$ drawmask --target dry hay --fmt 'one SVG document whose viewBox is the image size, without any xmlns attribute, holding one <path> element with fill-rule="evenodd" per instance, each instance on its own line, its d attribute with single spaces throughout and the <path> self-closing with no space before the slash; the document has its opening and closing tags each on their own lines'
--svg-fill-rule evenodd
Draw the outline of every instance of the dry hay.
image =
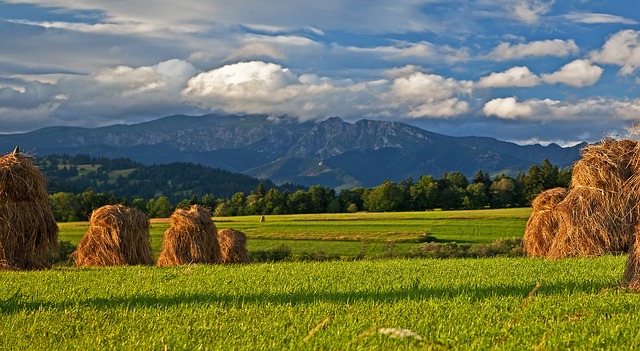
<svg viewBox="0 0 640 351">
<path fill-rule="evenodd" d="M 531 257 L 542 257 L 546 256 L 556 235 L 559 224 L 555 209 L 557 205 L 565 198 L 568 192 L 566 188 L 553 188 L 545 191 L 539 194 L 532 202 L 533 211 L 527 223 L 523 240 L 523 249 L 524 253 Z"/>
<path fill-rule="evenodd" d="M 586 146 L 581 151 L 582 158 L 574 164 L 572 174 L 571 187 L 592 187 L 606 191 L 619 192 L 625 188 L 627 182 L 634 174 L 633 160 L 639 145 L 637 141 L 628 139 L 620 140 L 604 139 L 599 143 Z"/>
<path fill-rule="evenodd" d="M 563 201 L 556 206 L 556 215 L 559 221 L 558 232 L 546 257 L 553 259 L 582 256 L 598 256 L 607 253 L 619 253 L 627 251 L 632 242 L 637 218 L 634 207 L 635 203 L 627 197 L 615 192 L 610 192 L 599 189 L 584 187 L 572 189 Z"/>
<path fill-rule="evenodd" d="M 38 269 L 50 267 L 51 259 L 58 255 L 58 228 L 49 204 L 45 177 L 33 164 L 29 155 L 20 154 L 17 147 L 15 152 L 0 157 L 0 269 L 7 270 L 32 269 Z"/>
<path fill-rule="evenodd" d="M 201 206 L 197 205 L 193 205 L 189 210 L 177 209 L 170 217 L 170 227 L 165 231 L 163 240 L 162 249 L 157 262 L 157 266 L 172 266 L 196 263 L 205 263 L 209 264 L 222 262 L 218 238 L 217 229 L 208 210 Z"/>
<path fill-rule="evenodd" d="M 149 219 L 141 210 L 120 205 L 107 205 L 94 210 L 91 216 L 88 230 L 80 242 L 76 251 L 71 255 L 74 260 L 74 266 L 78 267 L 93 266 L 146 265 L 154 264 L 150 245 L 149 224 Z"/>
<path fill-rule="evenodd" d="M 635 242 L 631 247 L 628 254 L 626 265 L 623 277 L 623 282 L 629 289 L 636 290 L 640 290 L 640 237 L 640 230 L 636 233 Z"/>
<path fill-rule="evenodd" d="M 219 240 L 223 263 L 249 263 L 249 255 L 246 246 L 247 238 L 245 233 L 231 228 L 227 228 L 218 232 L 218 240 Z"/>
</svg>

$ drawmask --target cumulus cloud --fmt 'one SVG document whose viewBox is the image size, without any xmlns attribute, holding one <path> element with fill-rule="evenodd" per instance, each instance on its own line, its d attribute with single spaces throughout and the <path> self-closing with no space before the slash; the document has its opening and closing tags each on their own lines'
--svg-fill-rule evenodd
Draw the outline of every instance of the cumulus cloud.
<svg viewBox="0 0 640 351">
<path fill-rule="evenodd" d="M 68 76 L 59 80 L 52 88 L 66 98 L 50 112 L 52 117 L 60 120 L 81 118 L 76 122 L 80 125 L 101 125 L 122 122 L 126 120 L 133 121 L 140 118 L 158 117 L 165 114 L 177 112 L 184 108 L 180 98 L 180 91 L 186 86 L 186 81 L 196 73 L 195 69 L 190 63 L 180 60 L 168 60 L 153 66 L 144 66 L 138 67 L 120 66 L 102 69 L 86 76 Z"/>
<path fill-rule="evenodd" d="M 521 1 L 513 6 L 512 7 L 512 12 L 516 18 L 528 24 L 534 24 L 539 21 L 539 17 L 549 12 L 554 2 L 554 1 L 545 2 L 537 0 L 527 0 L 525 1 Z"/>
<path fill-rule="evenodd" d="M 555 39 L 553 40 L 546 40 L 520 44 L 502 43 L 497 46 L 489 55 L 489 58 L 501 61 L 519 59 L 529 57 L 540 57 L 547 56 L 564 57 L 577 54 L 579 50 L 574 40 L 565 40 Z"/>
<path fill-rule="evenodd" d="M 492 99 L 484 104 L 483 111 L 486 116 L 495 116 L 502 119 L 512 119 L 543 122 L 562 121 L 567 121 L 585 123 L 589 122 L 620 121 L 626 121 L 631 122 L 636 120 L 640 114 L 640 99 L 626 99 L 620 100 L 596 97 L 569 102 L 550 99 L 530 99 L 520 102 L 514 97 Z"/>
<path fill-rule="evenodd" d="M 627 75 L 634 73 L 640 66 L 640 31 L 628 30 L 624 30 L 616 33 L 607 39 L 601 50 L 597 51 L 591 53 L 591 58 L 594 62 L 604 64 L 611 64 L 621 66 L 620 74 Z"/>
<path fill-rule="evenodd" d="M 494 99 L 486 103 L 483 108 L 483 112 L 488 116 L 494 115 L 499 118 L 508 119 L 515 119 L 519 117 L 529 117 L 533 115 L 533 109 L 529 104 L 518 103 L 515 97 L 510 97 L 506 98 L 500 98 Z"/>
<path fill-rule="evenodd" d="M 395 72 L 393 81 L 384 79 L 356 82 L 349 80 L 337 80 L 310 74 L 297 76 L 288 69 L 276 64 L 257 61 L 226 65 L 217 69 L 202 73 L 191 79 L 182 93 L 185 100 L 204 108 L 235 113 L 257 113 L 286 114 L 304 119 L 323 118 L 329 115 L 353 116 L 380 115 L 393 114 L 415 118 L 430 117 L 449 117 L 456 116 L 468 111 L 470 105 L 462 98 L 471 94 L 472 83 L 415 71 L 411 66 Z"/>
<path fill-rule="evenodd" d="M 540 78 L 534 74 L 526 67 L 513 67 L 503 72 L 497 73 L 492 73 L 488 76 L 481 78 L 477 84 L 478 87 L 530 87 L 539 85 L 541 82 Z"/>
<path fill-rule="evenodd" d="M 551 74 L 543 74 L 542 78 L 546 83 L 553 84 L 560 83 L 575 87 L 579 87 L 590 86 L 596 83 L 600 78 L 603 72 L 602 68 L 596 65 L 594 65 L 588 60 L 575 60 L 565 65 L 559 70 Z"/>
<path fill-rule="evenodd" d="M 458 81 L 454 79 L 432 74 L 426 74 L 417 72 L 405 77 L 396 78 L 393 82 L 390 93 L 392 101 L 391 105 L 398 107 L 402 105 L 407 106 L 409 110 L 407 115 L 414 118 L 425 117 L 447 117 L 456 116 L 464 113 L 469 110 L 469 103 L 460 97 L 472 95 L 472 82 L 468 81 Z"/>
</svg>

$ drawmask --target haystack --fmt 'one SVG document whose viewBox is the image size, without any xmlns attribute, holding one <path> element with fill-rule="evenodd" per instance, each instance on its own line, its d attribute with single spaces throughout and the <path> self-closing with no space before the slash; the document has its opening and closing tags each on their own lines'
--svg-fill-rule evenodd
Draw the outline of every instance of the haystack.
<svg viewBox="0 0 640 351">
<path fill-rule="evenodd" d="M 29 155 L 21 154 L 17 147 L 14 152 L 0 157 L 0 269 L 7 270 L 30 269 L 38 269 L 50 267 L 50 260 L 58 254 L 58 228 L 48 201 L 48 195 L 46 187 L 46 180 L 38 168 L 34 166 Z"/>
<path fill-rule="evenodd" d="M 170 216 L 170 227 L 165 231 L 163 240 L 162 249 L 157 262 L 158 266 L 172 266 L 196 263 L 205 263 L 209 264 L 222 262 L 220 248 L 218 241 L 217 229 L 208 210 L 201 206 L 197 205 L 193 205 L 189 210 L 178 209 Z"/>
<path fill-rule="evenodd" d="M 565 199 L 557 205 L 555 213 L 559 222 L 558 232 L 547 255 L 548 258 L 558 258 L 582 256 L 596 256 L 608 253 L 620 253 L 628 250 L 632 242 L 638 217 L 636 203 L 640 197 L 627 186 L 634 175 L 633 163 L 638 145 L 638 141 L 605 139 L 600 143 L 584 147 L 581 152 L 582 159 L 574 164 L 570 190 Z"/>
<path fill-rule="evenodd" d="M 626 252 L 632 243 L 637 219 L 634 208 L 634 204 L 629 198 L 618 193 L 610 192 L 599 189 L 582 187 L 572 189 L 567 196 L 556 208 L 556 212 L 559 222 L 558 232 L 546 257 L 554 259 L 581 256 L 586 257 L 597 256 L 609 253 L 619 253 Z"/>
<path fill-rule="evenodd" d="M 76 267 L 91 266 L 147 265 L 153 264 L 153 257 L 151 252 L 148 217 L 140 210 L 119 205 L 107 205 L 94 210 L 91 216 L 88 230 L 80 242 L 77 249 L 71 256 Z"/>
<path fill-rule="evenodd" d="M 640 290 L 640 227 L 636 234 L 634 242 L 631 246 L 629 251 L 625 269 L 623 277 L 623 282 L 629 289 L 636 290 Z"/>
<path fill-rule="evenodd" d="M 249 263 L 249 255 L 246 246 L 247 238 L 245 233 L 231 228 L 227 228 L 218 232 L 218 240 L 219 240 L 223 263 Z"/>
<path fill-rule="evenodd" d="M 637 141 L 628 139 L 620 140 L 605 139 L 597 144 L 592 144 L 584 147 L 581 151 L 582 158 L 574 164 L 572 174 L 571 187 L 576 188 L 585 187 L 599 189 L 611 192 L 619 192 L 626 187 L 629 179 L 633 176 L 635 171 L 633 166 L 637 148 L 640 146 Z"/>
<path fill-rule="evenodd" d="M 542 257 L 546 256 L 556 235 L 559 225 L 558 218 L 556 214 L 556 207 L 566 196 L 568 192 L 566 188 L 554 188 L 542 192 L 536 197 L 532 203 L 533 211 L 528 221 L 523 239 L 523 247 L 524 253 L 531 257 Z"/>
</svg>

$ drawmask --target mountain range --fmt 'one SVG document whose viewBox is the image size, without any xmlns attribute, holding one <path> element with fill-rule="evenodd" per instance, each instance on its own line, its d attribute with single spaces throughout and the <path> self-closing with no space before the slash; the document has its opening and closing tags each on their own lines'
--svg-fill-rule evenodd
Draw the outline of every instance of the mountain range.
<svg viewBox="0 0 640 351">
<path fill-rule="evenodd" d="M 387 180 L 398 181 L 410 177 L 417 178 L 422 175 L 432 175 L 438 179 L 443 172 L 459 171 L 470 178 L 479 169 L 492 174 L 526 172 L 531 165 L 539 163 L 546 158 L 556 165 L 566 167 L 579 158 L 580 145 L 564 148 L 557 145 L 521 145 L 486 137 L 455 137 L 434 133 L 405 123 L 373 120 L 365 120 L 349 123 L 336 116 L 317 123 L 309 122 L 301 123 L 283 118 L 275 118 L 264 115 L 212 115 L 201 116 L 176 115 L 134 125 L 114 125 L 100 128 L 52 127 L 21 134 L 0 135 L 0 151 L 9 152 L 17 145 L 34 155 L 63 154 L 85 154 L 112 158 L 123 157 L 146 164 L 162 164 L 174 162 L 190 162 L 241 173 L 279 183 L 289 182 L 308 186 L 321 185 L 340 189 L 358 186 L 369 187 L 378 185 Z"/>
</svg>

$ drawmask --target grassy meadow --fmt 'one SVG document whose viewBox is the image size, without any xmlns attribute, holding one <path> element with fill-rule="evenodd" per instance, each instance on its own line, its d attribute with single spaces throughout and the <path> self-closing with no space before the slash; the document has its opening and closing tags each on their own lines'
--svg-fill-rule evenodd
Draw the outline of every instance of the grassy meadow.
<svg viewBox="0 0 640 351">
<path fill-rule="evenodd" d="M 396 259 L 347 261 L 259 263 L 246 265 L 194 265 L 167 268 L 145 267 L 73 268 L 60 265 L 51 270 L 27 272 L 0 272 L 0 345 L 7 350 L 99 349 L 128 350 L 475 350 L 639 349 L 640 337 L 636 330 L 640 322 L 640 295 L 619 287 L 626 256 L 606 256 L 597 258 L 555 260 L 498 257 L 482 259 Z M 417 238 L 426 233 L 444 242 L 487 243 L 501 237 L 521 237 L 530 209 L 435 212 L 416 213 L 268 216 L 263 224 L 258 217 L 215 218 L 218 228 L 232 227 L 248 233 L 250 250 L 285 242 L 295 250 L 333 249 L 345 255 L 360 248 L 362 240 L 381 245 L 387 240 L 395 240 L 400 245 L 418 245 Z M 77 243 L 85 232 L 87 223 L 61 223 L 61 239 Z M 157 253 L 167 221 L 152 221 L 152 241 Z"/>
<path fill-rule="evenodd" d="M 248 236 L 248 251 L 262 250 L 285 244 L 295 253 L 323 251 L 329 254 L 352 257 L 364 250 L 369 254 L 379 254 L 384 250 L 386 241 L 394 242 L 396 252 L 404 252 L 417 245 L 421 237 L 425 235 L 433 236 L 440 242 L 455 241 L 459 243 L 488 243 L 500 238 L 522 237 L 531 209 L 527 208 L 510 209 L 462 211 L 440 211 L 388 213 L 325 214 L 303 215 L 278 215 L 266 216 L 265 222 L 260 223 L 260 216 L 216 217 L 214 221 L 219 229 L 232 228 L 245 232 Z M 77 245 L 88 228 L 88 222 L 60 223 L 60 239 Z M 168 219 L 152 219 L 151 236 L 152 248 L 155 254 L 159 253 L 163 234 L 169 225 Z"/>
</svg>

